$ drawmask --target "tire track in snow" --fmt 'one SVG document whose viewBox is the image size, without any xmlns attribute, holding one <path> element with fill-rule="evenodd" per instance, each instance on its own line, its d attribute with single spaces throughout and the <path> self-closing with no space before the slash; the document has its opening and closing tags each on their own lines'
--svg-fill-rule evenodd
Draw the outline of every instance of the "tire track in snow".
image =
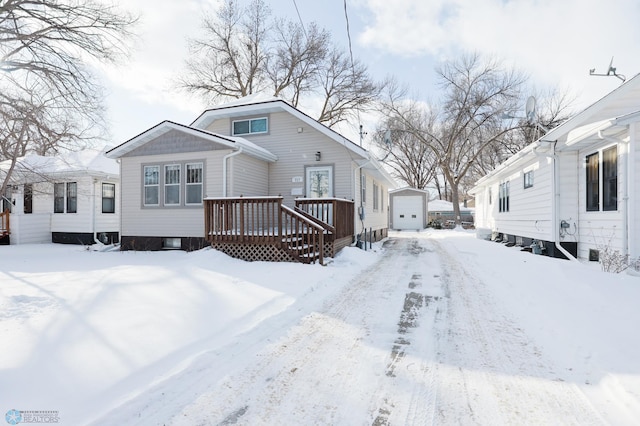
<svg viewBox="0 0 640 426">
<path fill-rule="evenodd" d="M 306 316 L 289 330 L 286 337 L 256 355 L 254 364 L 241 371 L 233 372 L 209 391 L 201 395 L 180 414 L 173 418 L 171 424 L 277 424 L 294 422 L 298 424 L 360 424 L 368 418 L 372 422 L 387 410 L 389 414 L 381 424 L 404 423 L 410 409 L 414 410 L 413 419 L 423 419 L 425 410 L 433 416 L 433 408 L 424 407 L 432 390 L 423 388 L 434 380 L 424 379 L 435 370 L 426 368 L 425 361 L 416 357 L 416 351 L 423 346 L 410 344 L 401 359 L 395 363 L 397 377 L 387 376 L 394 339 L 410 281 L 417 275 L 425 273 L 425 263 L 420 261 L 426 251 L 417 240 L 389 239 L 385 245 L 385 255 L 378 262 L 348 285 L 336 296 L 326 301 L 321 309 Z M 411 393 L 398 400 L 393 387 L 393 381 L 402 381 L 402 390 L 407 388 L 406 382 L 410 382 Z M 409 321 L 420 321 L 421 312 L 416 312 L 413 318 L 403 318 Z M 420 398 L 412 406 L 411 398 Z M 406 333 L 407 339 L 412 339 L 412 333 Z"/>
<path fill-rule="evenodd" d="M 589 402 L 577 385 L 554 380 L 556 367 L 547 359 L 507 313 L 502 311 L 491 297 L 490 289 L 470 272 L 471 267 L 457 259 L 440 244 L 434 240 L 434 244 L 441 259 L 443 270 L 443 282 L 447 296 L 445 326 L 439 339 L 440 352 L 437 378 L 439 391 L 437 403 L 437 422 L 444 424 L 480 424 L 484 425 L 505 424 L 523 425 L 554 424 L 595 425 L 606 424 Z"/>
</svg>

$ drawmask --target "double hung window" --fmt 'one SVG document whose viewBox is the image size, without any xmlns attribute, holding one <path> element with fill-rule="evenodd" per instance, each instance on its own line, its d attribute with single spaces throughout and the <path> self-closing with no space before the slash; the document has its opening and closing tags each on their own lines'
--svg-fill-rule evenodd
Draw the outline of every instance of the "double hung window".
<svg viewBox="0 0 640 426">
<path fill-rule="evenodd" d="M 614 146 L 586 156 L 585 161 L 585 165 L 586 173 L 585 177 L 586 185 L 586 211 L 613 211 L 617 210 L 617 194 L 618 190 L 617 185 L 617 147 Z"/>
<path fill-rule="evenodd" d="M 77 182 L 68 182 L 66 183 L 54 183 L 54 213 L 77 213 Z"/>
</svg>

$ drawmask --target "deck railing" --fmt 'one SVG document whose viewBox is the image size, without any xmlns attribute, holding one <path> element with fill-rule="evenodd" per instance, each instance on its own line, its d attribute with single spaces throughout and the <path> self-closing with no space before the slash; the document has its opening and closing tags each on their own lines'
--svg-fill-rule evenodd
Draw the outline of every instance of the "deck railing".
<svg viewBox="0 0 640 426">
<path fill-rule="evenodd" d="M 3 237 L 10 234 L 10 212 L 7 208 L 4 212 L 0 212 L 0 237 Z"/>
<path fill-rule="evenodd" d="M 333 235 L 335 239 L 339 239 L 354 235 L 354 202 L 349 200 L 334 198 L 301 198 L 295 200 L 296 207 L 308 214 L 334 227 Z"/>
<path fill-rule="evenodd" d="M 323 263 L 324 228 L 302 214 L 287 207 L 282 204 L 283 197 L 240 197 L 238 198 L 213 198 L 205 199 L 205 235 L 207 240 L 213 244 L 217 243 L 260 244 L 266 244 L 277 245 L 298 260 L 307 263 L 315 262 L 316 258 Z"/>
</svg>

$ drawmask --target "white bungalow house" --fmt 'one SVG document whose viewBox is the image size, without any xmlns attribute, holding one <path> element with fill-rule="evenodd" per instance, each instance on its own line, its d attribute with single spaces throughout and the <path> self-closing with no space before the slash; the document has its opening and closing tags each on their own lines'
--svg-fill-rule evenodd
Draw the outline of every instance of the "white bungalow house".
<svg viewBox="0 0 640 426">
<path fill-rule="evenodd" d="M 122 249 L 155 250 L 166 248 L 196 249 L 211 244 L 233 256 L 251 260 L 304 260 L 299 248 L 282 247 L 295 240 L 305 247 L 311 245 L 309 239 L 322 237 L 329 256 L 366 232 L 374 239 L 379 240 L 387 235 L 387 191 L 396 186 L 394 181 L 369 152 L 280 99 L 251 96 L 204 111 L 190 126 L 164 121 L 107 152 L 107 157 L 119 160 L 123 185 L 121 196 Z M 300 233 L 325 229 L 315 236 L 287 236 L 295 225 Z"/>
<path fill-rule="evenodd" d="M 503 240 L 526 245 L 536 242 L 543 252 L 551 256 L 597 260 L 602 250 L 616 251 L 634 258 L 640 257 L 640 77 L 635 76 L 601 99 L 511 157 L 493 171 L 478 181 L 472 192 L 476 198 L 476 227 L 486 234 L 493 233 Z"/>
<path fill-rule="evenodd" d="M 96 242 L 107 243 L 114 243 L 119 241 L 119 205 L 117 199 L 119 188 L 119 169 L 116 162 L 105 157 L 103 152 L 95 150 L 85 150 L 80 152 L 71 152 L 56 156 L 29 155 L 18 159 L 11 175 L 7 190 L 2 197 L 2 210 L 8 218 L 2 241 L 5 244 L 45 243 L 49 242 L 92 245 Z M 10 160 L 0 163 L 0 179 L 4 179 L 10 166 Z"/>
</svg>

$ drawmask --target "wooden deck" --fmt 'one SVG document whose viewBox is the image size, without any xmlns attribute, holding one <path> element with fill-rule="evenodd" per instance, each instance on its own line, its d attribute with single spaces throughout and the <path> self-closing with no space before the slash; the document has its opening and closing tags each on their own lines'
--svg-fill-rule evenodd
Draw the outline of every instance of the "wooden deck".
<svg viewBox="0 0 640 426">
<path fill-rule="evenodd" d="M 4 238 L 10 234 L 10 213 L 8 209 L 3 212 L 0 212 L 0 238 Z"/>
<path fill-rule="evenodd" d="M 233 257 L 251 261 L 294 261 L 306 263 L 324 262 L 325 257 L 332 257 L 342 248 L 353 241 L 353 202 L 339 199 L 298 199 L 293 209 L 282 204 L 283 197 L 239 197 L 237 198 L 213 198 L 205 199 L 205 237 L 213 247 L 224 252 Z"/>
</svg>

